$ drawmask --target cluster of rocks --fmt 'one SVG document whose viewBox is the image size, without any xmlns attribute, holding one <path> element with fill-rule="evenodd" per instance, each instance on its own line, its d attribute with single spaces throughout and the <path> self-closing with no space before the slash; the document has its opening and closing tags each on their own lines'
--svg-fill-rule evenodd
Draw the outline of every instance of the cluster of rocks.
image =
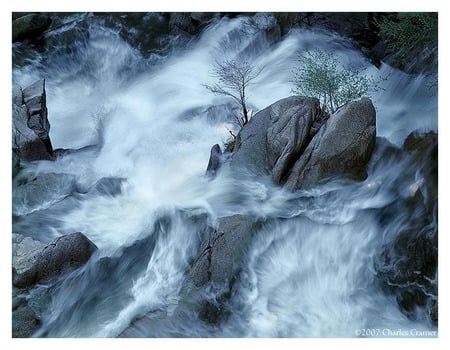
<svg viewBox="0 0 450 350">
<path fill-rule="evenodd" d="M 37 283 L 42 283 L 61 274 L 80 267 L 85 264 L 98 248 L 83 234 L 78 232 L 59 237 L 50 243 L 46 244 L 20 234 L 13 233 L 12 248 L 13 253 L 12 264 L 13 277 L 12 302 L 12 337 L 30 337 L 36 330 L 40 324 L 39 316 L 27 300 L 27 290 L 31 288 Z"/>
<path fill-rule="evenodd" d="M 417 175 L 417 164 L 421 164 L 419 171 L 423 178 L 412 190 L 412 195 L 393 193 L 394 202 L 379 212 L 380 230 L 386 230 L 385 237 L 395 237 L 385 242 L 375 264 L 378 278 L 383 288 L 396 296 L 401 310 L 412 319 L 416 318 L 418 308 L 425 308 L 433 324 L 437 325 L 437 195 L 437 134 L 433 132 L 422 134 L 414 132 L 407 137 L 401 149 L 382 139 L 376 138 L 376 113 L 371 101 L 366 98 L 349 103 L 327 119 L 321 110 L 317 99 L 302 97 L 290 97 L 279 101 L 257 113 L 247 125 L 243 127 L 237 136 L 235 148 L 229 159 L 229 168 L 243 174 L 247 173 L 271 177 L 273 182 L 290 190 L 307 189 L 335 177 L 345 177 L 355 180 L 364 180 L 367 176 L 367 167 L 375 149 L 381 149 L 373 166 L 384 166 L 385 162 L 399 162 L 408 159 L 408 163 L 404 167 L 404 175 L 393 191 L 401 191 L 409 178 L 413 183 Z M 191 279 L 197 288 L 212 283 L 226 286 L 222 296 L 229 292 L 239 269 L 242 254 L 262 223 L 255 218 L 237 215 L 219 219 L 215 225 L 207 229 L 205 239 L 190 274 Z M 217 144 L 212 148 L 207 173 L 210 177 L 219 172 L 225 158 Z M 406 221 L 392 225 L 394 215 Z M 215 321 L 221 310 L 215 310 L 212 314 L 217 315 L 207 320 Z M 214 307 L 220 309 L 222 305 L 216 303 Z M 210 315 L 211 305 L 206 305 Z M 402 232 L 396 232 L 400 224 Z"/>
<path fill-rule="evenodd" d="M 367 176 L 367 165 L 375 146 L 376 134 L 376 114 L 372 102 L 366 98 L 348 104 L 339 110 L 328 119 L 321 109 L 319 101 L 314 98 L 293 96 L 276 102 L 255 115 L 245 127 L 238 133 L 229 166 L 237 171 L 240 169 L 256 175 L 269 175 L 276 184 L 282 185 L 291 191 L 314 186 L 323 180 L 336 176 L 346 176 L 355 180 L 364 180 Z M 210 174 L 216 172 L 222 163 L 220 150 L 216 144 L 212 149 L 207 171 Z"/>
<path fill-rule="evenodd" d="M 54 154 L 49 134 L 50 126 L 46 101 L 45 80 L 40 80 L 23 89 L 18 86 L 13 86 L 12 99 L 12 139 L 13 177 L 18 177 L 13 190 L 13 213 L 20 212 L 20 204 L 26 203 L 27 208 L 31 210 L 43 205 L 47 201 L 52 202 L 64 198 L 76 189 L 76 180 L 73 175 L 52 173 L 42 174 L 30 178 L 17 176 L 22 166 L 21 163 L 40 160 L 54 160 Z M 12 337 L 30 337 L 40 326 L 39 314 L 29 303 L 29 290 L 39 283 L 43 283 L 62 274 L 77 268 L 85 264 L 97 248 L 84 234 L 78 232 L 61 236 L 49 243 L 44 243 L 18 233 L 13 233 L 12 242 L 12 273 L 13 277 L 12 300 Z M 103 180 L 92 188 L 103 193 L 111 187 L 110 183 Z"/>
<path fill-rule="evenodd" d="M 270 176 L 273 182 L 290 190 L 295 190 L 308 188 L 334 177 L 345 177 L 355 180 L 364 180 L 367 176 L 367 167 L 375 146 L 376 134 L 376 113 L 371 101 L 365 98 L 348 104 L 329 117 L 321 110 L 319 101 L 314 98 L 294 96 L 276 102 L 253 116 L 249 123 L 242 128 L 236 138 L 235 146 L 229 160 L 225 160 L 218 144 L 213 146 L 207 170 L 207 176 L 215 176 L 225 162 L 229 163 L 230 169 L 241 174 L 250 174 L 258 176 Z M 229 293 L 241 267 L 241 261 L 253 237 L 262 226 L 263 220 L 251 216 L 239 215 L 220 218 L 214 225 L 207 227 L 198 255 L 189 274 L 191 280 L 196 288 L 200 288 L 211 283 L 220 289 L 219 299 L 223 301 Z M 217 303 L 206 303 L 201 312 L 209 322 L 216 322 L 220 317 L 222 305 Z"/>
</svg>

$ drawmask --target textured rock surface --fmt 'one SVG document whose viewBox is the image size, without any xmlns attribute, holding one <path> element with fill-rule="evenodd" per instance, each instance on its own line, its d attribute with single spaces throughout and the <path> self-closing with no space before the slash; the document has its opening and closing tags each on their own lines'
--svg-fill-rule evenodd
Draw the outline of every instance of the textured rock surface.
<svg viewBox="0 0 450 350">
<path fill-rule="evenodd" d="M 31 161 L 44 159 L 49 160 L 51 157 L 44 142 L 39 137 L 28 125 L 28 110 L 26 106 L 23 102 L 22 90 L 16 85 L 13 90 L 13 100 L 12 111 L 13 115 L 12 124 L 12 148 L 15 155 L 22 159 Z"/>
<path fill-rule="evenodd" d="M 321 119 L 322 113 L 318 101 L 310 98 L 301 98 L 296 105 L 285 109 L 280 113 L 276 113 L 272 118 L 272 124 L 267 131 L 267 142 L 268 160 L 269 168 L 272 169 L 272 177 L 275 183 L 281 183 L 311 138 L 311 128 L 314 122 Z"/>
<path fill-rule="evenodd" d="M 329 177 L 344 175 L 356 180 L 364 180 L 367 176 L 367 164 L 374 148 L 376 136 L 376 113 L 371 101 L 367 97 L 357 101 L 351 102 L 333 115 L 313 138 L 293 168 L 286 183 L 286 187 L 293 190 L 312 186 Z"/>
<path fill-rule="evenodd" d="M 51 18 L 45 15 L 39 14 L 30 14 L 19 17 L 13 20 L 12 25 L 12 42 L 21 41 L 27 39 L 32 39 L 42 34 L 44 31 L 48 29 L 51 23 Z"/>
<path fill-rule="evenodd" d="M 22 90 L 23 100 L 28 112 L 28 127 L 33 130 L 44 143 L 50 142 L 49 136 L 50 124 L 47 117 L 48 113 L 46 105 L 46 101 L 45 80 L 39 80 Z M 51 143 L 49 151 L 51 153 Z"/>
<path fill-rule="evenodd" d="M 17 86 L 13 86 L 12 109 L 12 148 L 14 153 L 20 158 L 28 161 L 41 160 L 52 160 L 52 147 L 49 135 L 50 125 L 47 115 L 45 84 L 45 80 L 40 80 L 23 90 Z"/>
<path fill-rule="evenodd" d="M 258 222 L 254 217 L 242 215 L 235 215 L 222 218 L 219 221 L 216 229 L 209 227 L 207 233 L 207 237 L 201 246 L 199 255 L 194 264 L 191 270 L 190 275 L 195 286 L 200 287 L 209 282 L 221 284 L 231 283 L 236 276 L 236 272 L 241 268 L 241 260 L 252 239 L 253 235 L 259 227 Z"/>
<path fill-rule="evenodd" d="M 20 288 L 26 288 L 46 278 L 58 275 L 67 269 L 79 267 L 86 263 L 97 248 L 88 238 L 81 233 L 77 232 L 59 237 L 50 243 L 45 245 L 18 234 L 13 234 L 13 284 Z"/>
<path fill-rule="evenodd" d="M 313 98 L 301 97 L 294 96 L 280 100 L 254 115 L 248 124 L 238 134 L 230 166 L 237 168 L 244 168 L 255 174 L 270 174 L 275 169 L 273 176 L 275 182 L 279 183 L 291 164 L 300 153 L 302 148 L 311 136 L 310 131 L 313 124 L 323 119 L 318 100 Z"/>
<path fill-rule="evenodd" d="M 195 34 L 198 29 L 197 24 L 193 20 L 189 12 L 170 12 L 169 26 L 169 30 L 170 34 L 177 35 Z"/>
<path fill-rule="evenodd" d="M 366 168 L 374 147 L 376 135 L 376 115 L 375 110 L 370 100 L 366 98 L 350 103 L 334 114 L 327 120 L 320 108 L 319 101 L 313 98 L 301 97 L 289 97 L 275 103 L 256 114 L 246 126 L 242 128 L 237 137 L 236 144 L 231 161 L 231 167 L 244 169 L 254 174 L 270 174 L 275 183 L 284 185 L 289 189 L 294 190 L 313 186 L 322 180 L 335 176 L 345 176 L 362 181 L 367 176 Z"/>
<path fill-rule="evenodd" d="M 30 306 L 25 304 L 20 306 L 12 312 L 12 338 L 24 338 L 31 337 L 40 325 L 40 322 L 35 312 Z"/>
</svg>

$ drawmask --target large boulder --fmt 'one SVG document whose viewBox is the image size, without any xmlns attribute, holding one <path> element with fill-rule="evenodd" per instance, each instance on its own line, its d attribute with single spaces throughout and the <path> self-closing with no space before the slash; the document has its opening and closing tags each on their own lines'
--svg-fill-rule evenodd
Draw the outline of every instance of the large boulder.
<svg viewBox="0 0 450 350">
<path fill-rule="evenodd" d="M 367 176 L 367 164 L 374 149 L 376 136 L 376 114 L 375 109 L 369 98 L 363 99 L 349 103 L 333 115 L 313 138 L 293 168 L 286 182 L 286 187 L 293 190 L 310 187 L 325 179 L 336 176 L 345 176 L 357 180 L 364 180 Z"/>
<path fill-rule="evenodd" d="M 77 232 L 59 237 L 48 244 L 43 244 L 32 239 L 19 234 L 13 234 L 13 285 L 19 288 L 27 288 L 42 280 L 58 275 L 68 269 L 75 269 L 85 264 L 97 249 L 94 243 L 81 233 Z"/>
<path fill-rule="evenodd" d="M 324 116 L 321 110 L 319 101 L 314 98 L 293 96 L 276 102 L 253 116 L 249 123 L 243 127 L 237 136 L 231 162 L 232 168 L 244 168 L 253 174 L 271 174 L 275 182 L 280 184 L 292 165 L 300 155 L 303 149 L 318 128 L 312 127 L 323 122 Z"/>
<path fill-rule="evenodd" d="M 275 183 L 282 185 L 291 190 L 296 190 L 313 186 L 326 179 L 336 176 L 344 176 L 357 180 L 364 180 L 367 176 L 367 164 L 370 159 L 375 144 L 376 132 L 376 113 L 371 101 L 366 98 L 349 103 L 334 114 L 328 119 L 322 111 L 318 100 L 314 98 L 296 96 L 280 100 L 255 115 L 247 125 L 242 128 L 237 137 L 235 149 L 230 163 L 232 168 L 236 169 L 240 168 L 257 175 L 264 174 L 270 175 Z"/>
<path fill-rule="evenodd" d="M 49 160 L 53 159 L 52 154 L 53 151 L 49 135 L 50 125 L 47 116 L 48 113 L 46 103 L 45 80 L 39 80 L 23 90 L 17 86 L 13 86 L 12 107 L 13 116 L 12 125 L 12 148 L 14 153 L 20 158 L 28 161 L 41 160 Z"/>
<path fill-rule="evenodd" d="M 33 39 L 39 36 L 50 27 L 51 22 L 51 18 L 48 16 L 40 14 L 28 14 L 12 20 L 12 42 L 21 41 L 27 39 Z"/>
</svg>

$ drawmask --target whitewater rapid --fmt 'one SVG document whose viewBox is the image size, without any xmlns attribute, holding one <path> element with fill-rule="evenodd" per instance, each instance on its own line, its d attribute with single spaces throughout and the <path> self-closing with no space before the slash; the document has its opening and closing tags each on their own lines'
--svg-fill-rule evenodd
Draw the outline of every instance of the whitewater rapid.
<svg viewBox="0 0 450 350">
<path fill-rule="evenodd" d="M 37 55 L 27 65 L 13 67 L 13 80 L 23 87 L 42 77 L 46 79 L 47 101 L 51 126 L 50 135 L 54 148 L 79 148 L 90 145 L 99 145 L 95 149 L 68 155 L 53 162 L 43 161 L 33 165 L 33 171 L 40 173 L 52 172 L 75 174 L 80 188 L 88 188 L 104 177 L 124 178 L 119 196 L 76 195 L 65 199 L 61 207 L 41 211 L 27 224 L 17 225 L 33 235 L 33 223 L 40 221 L 40 237 L 48 241 L 61 234 L 81 231 L 98 246 L 99 250 L 88 265 L 57 282 L 53 287 L 38 285 L 33 293 L 41 297 L 52 296 L 42 309 L 42 326 L 36 336 L 65 337 L 117 337 L 132 321 L 149 313 L 154 314 L 154 327 L 142 333 L 147 336 L 353 337 L 362 328 L 405 328 L 432 329 L 423 318 L 413 322 L 401 313 L 393 297 L 385 294 L 376 286 L 373 260 L 384 242 L 371 209 L 383 207 L 392 201 L 390 187 L 398 176 L 397 165 L 388 164 L 371 172 L 367 180 L 359 184 L 334 182 L 318 189 L 291 194 L 262 180 L 232 178 L 226 167 L 213 181 L 204 176 L 211 146 L 229 140 L 228 128 L 232 128 L 232 104 L 228 98 L 210 95 L 203 85 L 215 82 L 211 72 L 215 58 L 225 54 L 231 58 L 245 59 L 264 69 L 248 92 L 249 107 L 255 112 L 291 94 L 293 70 L 301 51 L 317 48 L 337 54 L 345 64 L 360 69 L 373 78 L 387 77 L 381 90 L 372 96 L 377 113 L 377 134 L 398 145 L 415 129 L 437 131 L 437 96 L 428 88 L 426 76 L 410 76 L 384 64 L 378 70 L 345 39 L 334 34 L 321 31 L 293 30 L 279 42 L 271 44 L 259 29 L 245 30 L 244 18 L 214 20 L 199 37 L 182 47 L 175 47 L 165 56 L 149 61 L 96 18 L 80 15 L 75 23 L 49 34 L 56 36 L 82 22 L 89 36 L 80 32 L 69 48 L 54 47 Z M 213 219 L 237 213 L 255 215 L 268 221 L 254 241 L 246 257 L 242 275 L 229 306 L 233 312 L 229 319 L 218 327 L 207 325 L 196 317 L 196 310 L 181 299 L 183 281 L 200 243 L 199 224 L 191 216 L 207 215 Z"/>
</svg>

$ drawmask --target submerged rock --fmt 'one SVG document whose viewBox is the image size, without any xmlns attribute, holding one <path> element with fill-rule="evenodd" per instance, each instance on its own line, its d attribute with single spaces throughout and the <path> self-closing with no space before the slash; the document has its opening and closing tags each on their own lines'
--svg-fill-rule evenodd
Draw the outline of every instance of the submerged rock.
<svg viewBox="0 0 450 350">
<path fill-rule="evenodd" d="M 241 215 L 235 215 L 219 219 L 216 229 L 208 226 L 206 238 L 201 244 L 200 253 L 195 262 L 190 272 L 190 276 L 196 287 L 200 287 L 209 282 L 213 282 L 219 284 L 227 284 L 232 282 L 236 278 L 236 273 L 240 268 L 242 258 L 251 241 L 252 237 L 259 227 L 259 221 L 255 218 L 251 216 Z"/>
<path fill-rule="evenodd" d="M 58 173 L 46 173 L 34 176 L 31 178 L 18 179 L 22 176 L 17 176 L 17 182 L 13 187 L 12 195 L 13 199 L 13 213 L 17 215 L 26 214 L 37 209 L 47 207 L 67 197 L 77 189 L 76 177 L 72 174 Z"/>
<path fill-rule="evenodd" d="M 196 34 L 198 29 L 198 25 L 194 21 L 189 12 L 170 12 L 169 26 L 169 30 L 170 34 L 177 35 L 185 35 Z"/>
<path fill-rule="evenodd" d="M 216 144 L 211 148 L 210 157 L 206 171 L 206 175 L 210 176 L 214 176 L 215 174 L 219 169 L 221 165 L 221 162 L 222 152 L 219 145 Z"/>
<path fill-rule="evenodd" d="M 12 42 L 21 41 L 27 39 L 33 39 L 39 36 L 50 27 L 51 23 L 51 18 L 45 15 L 39 14 L 29 14 L 17 18 L 12 20 Z"/>
<path fill-rule="evenodd" d="M 413 132 L 406 139 L 403 145 L 403 158 L 405 162 L 401 179 L 403 185 L 411 183 L 406 193 L 393 193 L 395 200 L 380 212 L 380 228 L 387 238 L 375 263 L 378 278 L 383 289 L 395 296 L 402 312 L 412 320 L 422 316 L 423 311 L 428 314 L 430 322 L 437 327 L 438 321 L 437 307 L 438 289 L 437 279 L 438 259 L 438 225 L 437 218 L 438 196 L 438 183 L 437 134 L 433 132 L 425 133 Z"/>
<path fill-rule="evenodd" d="M 48 244 L 44 244 L 19 234 L 13 234 L 13 285 L 19 288 L 27 288 L 38 282 L 50 277 L 56 276 L 69 269 L 75 269 L 85 264 L 97 249 L 94 243 L 81 233 L 77 232 L 59 237 Z"/>
<path fill-rule="evenodd" d="M 114 197 L 122 194 L 122 186 L 126 180 L 125 178 L 109 177 L 104 177 L 97 181 L 93 187 L 89 191 L 89 193 L 101 195 L 106 196 Z"/>
</svg>

